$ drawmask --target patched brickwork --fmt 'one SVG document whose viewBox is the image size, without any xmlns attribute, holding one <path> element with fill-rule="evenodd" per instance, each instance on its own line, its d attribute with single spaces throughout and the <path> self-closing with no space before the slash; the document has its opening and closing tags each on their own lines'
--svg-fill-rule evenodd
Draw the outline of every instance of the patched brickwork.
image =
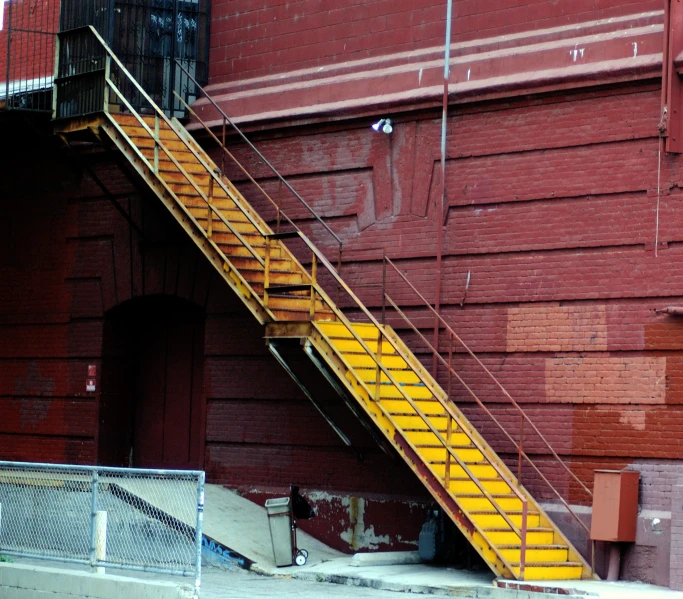
<svg viewBox="0 0 683 599">
<path fill-rule="evenodd" d="M 534 305 L 508 309 L 507 340 L 507 351 L 552 351 L 556 352 L 579 351 L 605 351 L 608 346 L 606 311 L 605 306 L 585 306 L 581 305 L 567 306 L 553 306 Z"/>
<path fill-rule="evenodd" d="M 666 359 L 645 357 L 618 357 L 569 356 L 545 359 L 546 401 L 562 403 L 642 404 L 657 404 L 664 403 L 666 398 Z"/>
</svg>

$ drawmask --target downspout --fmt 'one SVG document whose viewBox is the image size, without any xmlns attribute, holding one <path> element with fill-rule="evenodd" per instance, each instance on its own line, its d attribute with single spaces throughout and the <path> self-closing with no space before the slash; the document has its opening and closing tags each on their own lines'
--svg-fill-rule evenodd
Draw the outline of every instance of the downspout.
<svg viewBox="0 0 683 599">
<path fill-rule="evenodd" d="M 438 350 L 439 346 L 439 327 L 440 301 L 442 270 L 443 236 L 447 193 L 446 188 L 446 177 L 445 173 L 448 103 L 448 92 L 450 69 L 450 58 L 452 11 L 452 0 L 447 0 L 447 9 L 444 66 L 444 84 L 441 134 L 441 186 L 442 190 L 440 210 L 437 215 L 436 281 L 435 293 L 434 347 Z M 432 366 L 433 378 L 437 378 L 438 361 L 435 353 Z"/>
</svg>

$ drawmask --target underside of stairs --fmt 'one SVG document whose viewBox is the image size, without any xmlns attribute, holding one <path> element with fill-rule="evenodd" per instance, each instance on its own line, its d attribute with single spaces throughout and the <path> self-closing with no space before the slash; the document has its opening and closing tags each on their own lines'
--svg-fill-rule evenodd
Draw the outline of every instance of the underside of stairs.
<svg viewBox="0 0 683 599">
<path fill-rule="evenodd" d="M 177 120 L 168 118 L 158 108 L 138 112 L 123 96 L 109 75 L 104 76 L 107 98 L 101 111 L 76 119 L 63 118 L 55 121 L 55 130 L 68 145 L 86 136 L 120 153 L 160 200 L 265 330 L 265 339 L 273 351 L 280 340 L 298 340 L 316 368 L 320 369 L 332 384 L 344 393 L 397 451 L 494 572 L 501 577 L 523 580 L 582 579 L 595 578 L 593 570 L 471 424 L 390 326 L 380 324 L 351 291 L 322 252 L 302 232 L 275 233 Z M 364 322 L 351 322 L 319 283 L 318 273 L 322 271 L 356 303 Z M 305 248 L 308 268 L 298 260 L 285 243 L 290 236 Z M 134 81 L 120 64 L 117 75 Z M 110 61 L 118 60 L 102 41 Z"/>
</svg>

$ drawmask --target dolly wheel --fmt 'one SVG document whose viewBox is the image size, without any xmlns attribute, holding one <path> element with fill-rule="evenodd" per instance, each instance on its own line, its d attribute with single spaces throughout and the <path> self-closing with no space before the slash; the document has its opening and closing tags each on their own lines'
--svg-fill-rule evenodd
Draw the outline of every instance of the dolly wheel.
<svg viewBox="0 0 683 599">
<path fill-rule="evenodd" d="M 304 551 L 300 551 L 296 556 L 295 558 L 295 562 L 297 566 L 301 566 L 305 565 L 307 561 L 307 556 L 302 552 Z"/>
<path fill-rule="evenodd" d="M 309 554 L 307 550 L 305 549 L 300 549 L 298 552 L 304 555 L 305 558 L 308 558 Z"/>
</svg>

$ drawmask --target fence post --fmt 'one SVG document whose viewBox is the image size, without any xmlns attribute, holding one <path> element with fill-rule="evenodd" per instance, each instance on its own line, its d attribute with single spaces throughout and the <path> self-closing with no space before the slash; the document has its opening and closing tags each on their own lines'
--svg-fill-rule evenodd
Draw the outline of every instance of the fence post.
<svg viewBox="0 0 683 599">
<path fill-rule="evenodd" d="M 202 531 L 203 529 L 204 503 L 205 472 L 199 472 L 197 487 L 197 514 L 195 540 L 196 553 L 195 574 L 195 593 L 194 597 L 198 599 L 200 592 L 201 570 Z"/>
<path fill-rule="evenodd" d="M 91 518 L 90 541 L 90 561 L 91 569 L 95 569 L 96 555 L 96 547 L 97 539 L 96 535 L 97 531 L 96 529 L 97 507 L 98 485 L 98 480 L 99 476 L 97 470 L 93 470 L 91 482 L 92 491 L 91 504 Z"/>
<path fill-rule="evenodd" d="M 107 530 L 107 511 L 97 511 L 95 518 L 95 529 L 96 533 L 95 550 L 95 558 L 97 562 L 104 562 L 106 558 Z M 105 574 L 105 567 L 99 566 L 95 566 L 94 570 L 95 574 Z"/>
</svg>

